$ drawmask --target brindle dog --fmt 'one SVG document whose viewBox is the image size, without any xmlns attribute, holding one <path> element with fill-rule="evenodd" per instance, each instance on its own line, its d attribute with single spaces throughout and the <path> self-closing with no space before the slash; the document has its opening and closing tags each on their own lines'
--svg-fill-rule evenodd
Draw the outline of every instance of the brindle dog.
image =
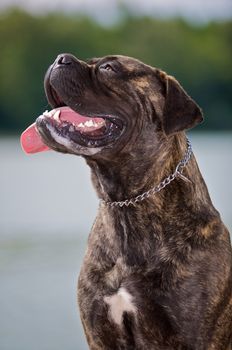
<svg viewBox="0 0 232 350">
<path fill-rule="evenodd" d="M 78 296 L 81 316 L 90 350 L 224 350 L 229 349 L 232 337 L 232 258 L 229 234 L 211 200 L 193 155 L 182 173 L 184 177 L 179 176 L 159 192 L 135 204 L 121 206 L 108 203 L 133 198 L 152 188 L 173 172 L 186 151 L 186 138 L 184 130 L 193 127 L 203 120 L 201 110 L 174 78 L 159 70 L 132 58 L 121 56 L 109 56 L 84 62 L 68 54 L 59 55 L 45 77 L 45 87 L 48 100 L 52 107 L 67 106 L 82 115 L 102 120 L 104 125 L 93 132 L 83 131 L 67 122 L 60 122 L 44 116 L 37 119 L 37 127 L 45 143 L 54 150 L 83 156 L 91 169 L 93 183 L 99 196 L 102 200 L 89 238 L 87 250 L 79 279 Z"/>
</svg>

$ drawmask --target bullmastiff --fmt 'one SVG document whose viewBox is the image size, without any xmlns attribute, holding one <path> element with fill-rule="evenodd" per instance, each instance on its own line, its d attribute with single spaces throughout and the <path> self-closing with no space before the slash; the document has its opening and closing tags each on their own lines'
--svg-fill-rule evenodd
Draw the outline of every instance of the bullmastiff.
<svg viewBox="0 0 232 350">
<path fill-rule="evenodd" d="M 232 258 L 229 234 L 212 202 L 192 151 L 191 144 L 186 137 L 185 130 L 192 128 L 202 121 L 202 113 L 199 107 L 175 79 L 159 69 L 147 65 L 133 58 L 122 56 L 108 56 L 84 62 L 69 54 L 60 54 L 49 69 L 45 78 L 45 89 L 48 101 L 53 108 L 53 112 L 46 112 L 36 120 L 36 128 L 47 147 L 56 151 L 83 156 L 91 170 L 93 184 L 100 199 L 99 209 L 88 240 L 88 245 L 78 282 L 78 298 L 81 318 L 90 350 L 230 350 L 232 335 Z M 74 194 L 78 198 L 78 191 Z"/>
</svg>

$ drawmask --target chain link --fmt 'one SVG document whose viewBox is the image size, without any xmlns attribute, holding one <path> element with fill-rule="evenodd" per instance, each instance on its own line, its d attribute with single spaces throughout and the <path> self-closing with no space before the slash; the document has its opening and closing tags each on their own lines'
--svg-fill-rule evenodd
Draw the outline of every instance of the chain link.
<svg viewBox="0 0 232 350">
<path fill-rule="evenodd" d="M 174 172 L 164 179 L 157 185 L 153 187 L 147 191 L 135 197 L 121 201 L 114 201 L 112 202 L 101 199 L 100 202 L 101 203 L 110 207 L 120 207 L 132 205 L 136 206 L 136 203 L 140 202 L 159 192 L 163 189 L 178 177 L 179 177 L 187 181 L 191 181 L 188 179 L 182 174 L 185 167 L 189 161 L 191 157 L 192 153 L 192 148 L 190 140 L 187 137 L 187 149 L 183 159 L 178 163 Z"/>
</svg>

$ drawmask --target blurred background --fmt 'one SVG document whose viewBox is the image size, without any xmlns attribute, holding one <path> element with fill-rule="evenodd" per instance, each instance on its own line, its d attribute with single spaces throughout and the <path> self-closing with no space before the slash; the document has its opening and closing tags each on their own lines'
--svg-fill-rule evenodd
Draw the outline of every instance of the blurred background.
<svg viewBox="0 0 232 350">
<path fill-rule="evenodd" d="M 89 170 L 81 158 L 57 154 L 51 151 L 27 157 L 21 150 L 19 140 L 20 133 L 40 114 L 49 107 L 43 91 L 43 78 L 46 70 L 58 53 L 70 52 L 82 59 L 109 54 L 121 54 L 133 56 L 162 69 L 175 76 L 189 93 L 204 110 L 205 122 L 189 134 L 200 168 L 207 183 L 213 201 L 228 228 L 232 228 L 231 184 L 232 158 L 232 2 L 228 0 L 196 0 L 192 2 L 181 0 L 129 0 L 125 1 L 107 0 L 54 0 L 50 3 L 46 0 L 1 0 L 0 7 L 0 274 L 1 281 L 0 296 L 0 350 L 61 350 L 87 349 L 79 318 L 76 300 L 76 282 L 86 245 L 87 237 L 96 213 L 98 202 L 90 182 Z"/>
</svg>

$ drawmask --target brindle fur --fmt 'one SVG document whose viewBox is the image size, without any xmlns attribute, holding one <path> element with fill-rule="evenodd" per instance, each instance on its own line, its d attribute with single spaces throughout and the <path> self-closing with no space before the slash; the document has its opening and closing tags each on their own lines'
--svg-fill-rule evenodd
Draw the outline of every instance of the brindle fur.
<svg viewBox="0 0 232 350">
<path fill-rule="evenodd" d="M 219 214 L 213 206 L 196 161 L 193 155 L 183 174 L 192 182 L 178 178 L 159 193 L 134 206 L 124 207 L 111 207 L 101 204 L 88 241 L 88 246 L 79 278 L 78 289 L 78 297 L 81 316 L 90 350 L 230 350 L 232 335 L 232 260 L 229 234 L 222 222 Z M 174 78 L 159 70 L 148 66 L 134 59 L 120 56 L 114 56 L 93 60 L 87 63 L 76 60 L 72 72 L 78 79 L 72 83 L 72 89 L 64 84 L 64 79 L 56 76 L 53 83 L 63 100 L 70 95 L 79 104 L 78 111 L 82 113 L 102 112 L 122 116 L 127 123 L 127 129 L 124 135 L 112 148 L 107 148 L 93 156 L 84 156 L 91 169 L 93 183 L 100 198 L 112 201 L 133 197 L 151 188 L 166 176 L 173 172 L 178 162 L 182 159 L 186 149 L 186 139 L 184 131 L 200 122 L 202 118 L 200 109 L 181 87 Z M 123 286 L 133 298 L 133 305 L 137 308 L 137 313 L 124 312 L 122 326 L 117 325 L 109 316 L 109 307 L 104 300 L 105 296 L 113 296 Z M 108 78 L 93 73 L 101 62 L 110 62 L 118 64 L 117 74 L 110 72 Z M 50 139 L 45 141 L 53 148 L 63 152 L 76 153 L 71 150 L 62 148 Z M 61 77 L 66 74 L 63 69 Z"/>
</svg>

